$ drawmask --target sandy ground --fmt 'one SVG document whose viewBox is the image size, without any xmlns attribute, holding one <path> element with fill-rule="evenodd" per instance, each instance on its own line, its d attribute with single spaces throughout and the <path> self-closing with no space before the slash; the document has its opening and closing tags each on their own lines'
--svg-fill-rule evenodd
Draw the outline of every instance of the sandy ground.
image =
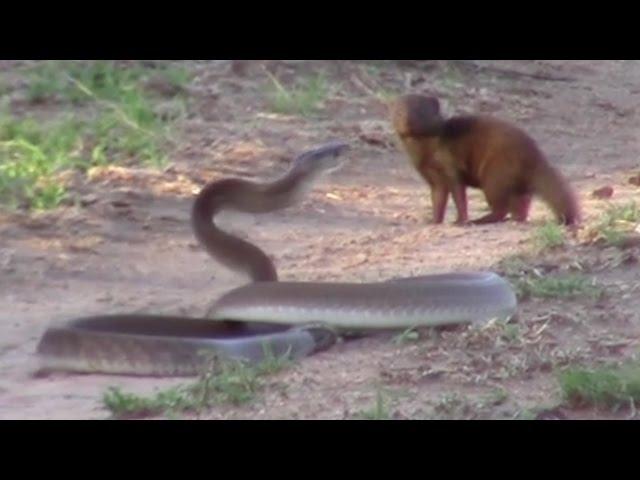
<svg viewBox="0 0 640 480">
<path fill-rule="evenodd" d="M 222 221 L 230 230 L 251 239 L 272 255 L 283 280 L 366 281 L 452 270 L 487 269 L 508 256 L 532 250 L 529 241 L 536 224 L 551 215 L 544 205 L 535 201 L 530 224 L 466 227 L 429 225 L 428 192 L 397 147 L 380 103 L 371 95 L 378 87 L 397 94 L 409 90 L 436 94 L 443 99 L 447 113 L 482 112 L 510 119 L 527 129 L 576 187 L 588 219 L 611 203 L 640 199 L 640 190 L 626 181 L 639 167 L 640 118 L 636 106 L 640 98 L 640 61 L 477 61 L 451 69 L 446 62 L 404 66 L 333 62 L 276 62 L 269 65 L 284 83 L 313 71 L 324 71 L 332 87 L 319 118 L 269 114 L 263 90 L 268 81 L 260 61 L 250 65 L 246 76 L 232 75 L 226 62 L 189 62 L 194 75 L 188 117 L 179 126 L 180 144 L 166 170 L 112 168 L 82 182 L 78 192 L 95 200 L 84 207 L 63 207 L 44 214 L 0 215 L 0 419 L 94 419 L 109 417 L 100 400 L 107 386 L 119 386 L 138 393 L 175 384 L 177 380 L 93 375 L 59 375 L 33 379 L 35 344 L 48 326 L 80 315 L 139 311 L 200 316 L 213 298 L 246 281 L 208 259 L 192 237 L 187 216 L 193 196 L 206 181 L 230 175 L 269 179 L 285 170 L 290 159 L 305 148 L 339 137 L 355 145 L 345 168 L 317 187 L 301 204 L 278 214 L 229 216 Z M 393 418 L 508 418 L 559 399 L 552 363 L 626 358 L 638 351 L 640 340 L 640 303 L 632 293 L 640 278 L 637 265 L 610 266 L 613 252 L 574 245 L 556 256 L 559 263 L 578 259 L 590 268 L 587 272 L 612 289 L 606 300 L 532 300 L 523 302 L 516 325 L 521 335 L 515 343 L 504 340 L 504 332 L 462 328 L 426 334 L 419 341 L 397 345 L 388 334 L 345 343 L 303 361 L 274 377 L 274 382 L 287 388 L 268 388 L 257 400 L 244 407 L 219 406 L 206 413 L 205 418 L 288 418 L 343 419 L 372 406 L 379 386 L 389 390 Z M 611 201 L 592 198 L 591 191 L 608 184 L 616 189 Z M 497 389 L 504 389 L 509 397 L 495 405 L 478 405 Z M 567 411 L 571 418 L 607 418 L 614 414 L 592 411 Z M 480 194 L 471 194 L 471 216 L 477 216 L 486 209 Z M 455 219 L 451 204 L 447 221 Z"/>
</svg>

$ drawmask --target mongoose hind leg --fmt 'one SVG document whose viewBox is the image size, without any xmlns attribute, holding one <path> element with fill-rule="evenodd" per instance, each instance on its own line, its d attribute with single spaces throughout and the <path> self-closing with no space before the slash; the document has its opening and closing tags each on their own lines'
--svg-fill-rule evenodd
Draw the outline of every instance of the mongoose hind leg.
<svg viewBox="0 0 640 480">
<path fill-rule="evenodd" d="M 509 205 L 509 209 L 512 219 L 517 222 L 526 222 L 528 217 L 529 212 L 532 198 L 532 195 L 528 194 L 523 194 L 521 195 L 514 195 L 510 200 Z"/>
</svg>

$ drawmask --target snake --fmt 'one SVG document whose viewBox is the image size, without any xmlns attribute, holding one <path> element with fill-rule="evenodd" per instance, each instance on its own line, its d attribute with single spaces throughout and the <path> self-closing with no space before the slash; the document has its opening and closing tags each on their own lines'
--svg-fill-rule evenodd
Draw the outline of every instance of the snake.
<svg viewBox="0 0 640 480">
<path fill-rule="evenodd" d="M 291 358 L 300 358 L 328 349 L 335 344 L 341 333 L 389 330 L 467 323 L 480 323 L 514 315 L 517 308 L 515 293 L 507 280 L 492 271 L 442 273 L 365 283 L 349 282 L 292 282 L 279 280 L 274 263 L 264 251 L 254 244 L 219 228 L 214 221 L 220 211 L 255 213 L 273 212 L 294 205 L 324 176 L 341 168 L 350 145 L 342 141 L 333 141 L 308 150 L 297 156 L 284 174 L 274 180 L 261 182 L 240 178 L 224 178 L 207 183 L 195 198 L 191 210 L 191 226 L 197 240 L 210 257 L 224 266 L 251 279 L 249 283 L 232 289 L 217 299 L 206 317 L 198 318 L 138 313 L 88 316 L 51 326 L 43 334 L 36 349 L 40 362 L 38 374 L 56 371 L 151 376 L 190 376 L 200 373 L 207 356 L 259 362 L 271 355 L 287 355 Z"/>
</svg>

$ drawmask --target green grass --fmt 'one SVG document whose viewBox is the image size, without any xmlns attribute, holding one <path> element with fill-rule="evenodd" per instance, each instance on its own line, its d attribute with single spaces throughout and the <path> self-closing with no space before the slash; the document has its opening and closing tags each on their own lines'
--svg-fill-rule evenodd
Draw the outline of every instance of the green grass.
<svg viewBox="0 0 640 480">
<path fill-rule="evenodd" d="M 275 355 L 272 350 L 265 345 L 263 349 L 264 355 L 264 359 L 255 366 L 258 375 L 272 375 L 290 367 L 294 364 L 290 356 L 290 350 L 289 350 L 280 356 Z"/>
<path fill-rule="evenodd" d="M 536 248 L 540 251 L 544 251 L 564 246 L 566 241 L 566 236 L 564 228 L 559 224 L 555 222 L 548 222 L 535 229 L 532 240 Z"/>
<path fill-rule="evenodd" d="M 599 298 L 604 292 L 604 288 L 589 277 L 578 273 L 562 273 L 554 275 L 544 275 L 535 266 L 536 259 L 530 255 L 525 256 L 514 256 L 503 259 L 499 264 L 497 271 L 508 278 L 520 300 L 532 297 L 543 298 L 572 298 L 585 297 L 595 299 Z"/>
<path fill-rule="evenodd" d="M 391 413 L 389 407 L 390 400 L 386 394 L 380 388 L 376 390 L 376 396 L 374 405 L 370 408 L 357 413 L 354 419 L 367 420 L 391 420 Z"/>
<path fill-rule="evenodd" d="M 27 98 L 33 102 L 55 101 L 70 104 L 60 107 L 61 112 L 73 108 L 74 115 L 58 115 L 46 122 L 35 117 L 15 117 L 6 109 L 0 115 L 0 204 L 13 208 L 49 209 L 58 206 L 68 195 L 59 173 L 73 169 L 84 171 L 96 165 L 117 164 L 139 164 L 158 167 L 166 164 L 168 145 L 166 139 L 170 123 L 156 114 L 155 107 L 157 98 L 145 89 L 142 81 L 149 76 L 148 71 L 136 65 L 124 67 L 108 61 L 66 62 L 39 62 L 24 73 L 28 77 Z M 169 67 L 153 70 L 153 75 L 160 76 L 173 85 L 182 85 L 190 79 L 186 71 Z"/>
<path fill-rule="evenodd" d="M 394 336 L 392 340 L 394 344 L 398 345 L 402 345 L 411 342 L 419 341 L 420 337 L 419 332 L 415 331 L 415 327 L 411 327 L 398 334 Z"/>
<path fill-rule="evenodd" d="M 496 406 L 504 404 L 509 398 L 509 392 L 501 387 L 494 388 L 488 393 L 480 397 L 477 403 L 477 407 L 480 409 L 489 409 Z"/>
<path fill-rule="evenodd" d="M 265 386 L 263 377 L 279 372 L 291 365 L 288 353 L 282 356 L 276 356 L 265 350 L 266 356 L 263 362 L 253 365 L 235 360 L 221 360 L 210 359 L 208 367 L 204 369 L 198 380 L 194 383 L 182 385 L 159 391 L 149 397 L 123 392 L 119 388 L 111 387 L 103 394 L 103 403 L 115 418 L 141 418 L 162 415 L 172 416 L 178 413 L 189 412 L 200 412 L 215 405 L 222 404 L 242 405 L 252 401 Z"/>
<path fill-rule="evenodd" d="M 472 413 L 475 408 L 470 398 L 464 395 L 454 392 L 450 393 L 441 394 L 435 403 L 433 408 L 436 418 L 446 417 L 453 418 L 460 418 L 467 417 Z"/>
<path fill-rule="evenodd" d="M 43 125 L 29 119 L 23 120 L 14 119 L 6 114 L 0 117 L 0 203 L 14 208 L 24 204 L 36 209 L 45 209 L 57 206 L 66 196 L 65 186 L 56 179 L 55 175 L 65 168 L 72 168 L 82 162 L 81 157 L 82 145 L 79 133 L 80 126 L 78 120 L 66 119 L 55 124 Z"/>
<path fill-rule="evenodd" d="M 565 401 L 573 406 L 582 407 L 586 406 L 605 407 L 615 410 L 621 407 L 631 405 L 636 406 L 640 405 L 640 362 L 632 361 L 624 364 L 589 369 L 572 367 L 565 370 L 559 374 L 559 381 Z"/>
<path fill-rule="evenodd" d="M 276 113 L 291 114 L 305 116 L 309 116 L 319 111 L 322 103 L 328 94 L 328 86 L 326 81 L 323 76 L 319 75 L 310 77 L 288 89 L 281 84 L 275 77 L 269 74 L 271 81 L 270 88 L 267 93 L 269 102 L 270 109 Z"/>
<path fill-rule="evenodd" d="M 558 411 L 561 405 L 551 404 L 542 404 L 534 407 L 524 408 L 519 410 L 511 417 L 513 420 L 528 421 L 540 420 L 545 417 L 548 419 L 550 418 L 563 419 L 561 411 Z"/>
<path fill-rule="evenodd" d="M 185 70 L 171 66 L 165 65 L 160 68 L 151 70 L 136 64 L 128 65 L 121 65 L 114 61 L 41 61 L 36 63 L 26 71 L 27 81 L 27 97 L 32 102 L 55 101 L 78 103 L 86 103 L 91 101 L 91 97 L 76 86 L 75 80 L 84 86 L 99 98 L 117 102 L 128 103 L 122 96 L 139 96 L 146 93 L 141 87 L 141 82 L 152 76 L 160 77 L 167 83 L 176 87 L 181 87 L 187 84 L 190 79 L 189 75 Z"/>
<path fill-rule="evenodd" d="M 636 223 L 640 222 L 640 209 L 635 201 L 630 202 L 622 205 L 611 206 L 603 215 L 603 221 L 605 224 L 612 225 L 618 222 Z"/>
<path fill-rule="evenodd" d="M 463 83 L 464 77 L 457 62 L 459 61 L 447 61 L 442 64 L 442 68 L 440 69 L 441 81 L 445 88 L 453 88 L 459 86 Z"/>
<path fill-rule="evenodd" d="M 531 421 L 535 420 L 537 415 L 537 411 L 533 409 L 524 409 L 520 411 L 514 416 L 515 421 L 516 420 L 525 421 Z"/>
<path fill-rule="evenodd" d="M 516 290 L 519 297 L 524 298 L 528 297 L 549 298 L 572 298 L 584 296 L 596 298 L 602 294 L 603 290 L 587 277 L 575 274 L 567 274 L 558 276 L 530 277 L 519 280 L 516 284 Z"/>
<path fill-rule="evenodd" d="M 522 330 L 519 324 L 502 324 L 502 330 L 500 333 L 500 338 L 506 342 L 511 344 L 517 342 L 521 339 L 522 335 Z"/>
<path fill-rule="evenodd" d="M 456 392 L 445 393 L 440 395 L 433 405 L 433 415 L 429 418 L 436 419 L 487 419 L 495 417 L 495 407 L 502 405 L 509 399 L 509 392 L 502 388 L 493 388 L 487 393 L 474 396 L 467 395 Z"/>
<path fill-rule="evenodd" d="M 146 397 L 124 392 L 116 387 L 109 387 L 103 396 L 103 403 L 112 413 L 115 418 L 141 418 L 158 415 L 164 413 L 197 409 L 201 404 L 192 392 L 182 387 L 176 387 L 159 392 L 151 397 Z"/>
<path fill-rule="evenodd" d="M 600 234 L 602 239 L 609 245 L 616 246 L 621 244 L 624 240 L 629 232 L 635 228 L 640 224 L 640 208 L 634 200 L 626 204 L 611 206 L 602 214 L 596 226 L 596 228 Z"/>
</svg>

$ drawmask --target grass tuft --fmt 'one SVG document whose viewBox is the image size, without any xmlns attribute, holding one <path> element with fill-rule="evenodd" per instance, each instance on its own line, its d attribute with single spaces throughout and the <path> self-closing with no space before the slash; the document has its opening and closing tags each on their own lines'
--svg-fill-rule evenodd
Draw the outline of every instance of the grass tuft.
<svg viewBox="0 0 640 480">
<path fill-rule="evenodd" d="M 149 397 L 124 392 L 117 387 L 111 387 L 103 394 L 103 403 L 115 418 L 141 418 L 160 415 L 173 415 L 184 412 L 195 412 L 199 414 L 205 409 L 220 404 L 242 405 L 251 402 L 265 386 L 263 377 L 274 374 L 288 367 L 292 364 L 288 353 L 278 357 L 266 348 L 264 361 L 254 365 L 238 360 L 224 360 L 210 357 L 198 380 L 191 384 L 181 385 L 157 392 Z"/>
<path fill-rule="evenodd" d="M 47 209 L 57 207 L 68 195 L 62 173 L 69 170 L 85 171 L 94 166 L 110 164 L 137 164 L 160 167 L 166 164 L 168 143 L 166 139 L 170 123 L 156 112 L 157 97 L 150 93 L 144 84 L 148 76 L 147 70 L 137 65 L 124 66 L 112 61 L 70 62 L 47 61 L 38 63 L 26 73 L 28 79 L 26 93 L 28 100 L 35 103 L 49 102 L 81 105 L 76 116 L 58 115 L 46 122 L 27 117 L 15 117 L 6 108 L 0 115 L 0 204 L 13 208 Z M 173 85 L 184 85 L 190 78 L 185 71 L 171 67 L 154 70 L 154 75 L 163 78 L 166 83 Z"/>
<path fill-rule="evenodd" d="M 588 369 L 572 367 L 565 370 L 559 374 L 559 382 L 565 399 L 570 405 L 580 407 L 587 406 L 604 407 L 616 410 L 621 407 L 630 405 L 634 407 L 640 405 L 640 363 L 633 361 L 625 364 Z"/>
</svg>

